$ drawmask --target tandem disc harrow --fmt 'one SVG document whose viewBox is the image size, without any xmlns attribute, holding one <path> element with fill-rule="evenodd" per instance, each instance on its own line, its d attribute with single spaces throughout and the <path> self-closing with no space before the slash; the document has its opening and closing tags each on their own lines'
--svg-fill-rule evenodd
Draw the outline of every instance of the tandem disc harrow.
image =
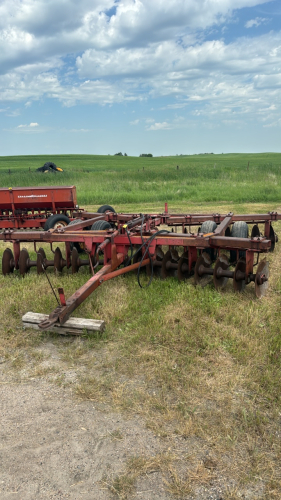
<svg viewBox="0 0 281 500">
<path fill-rule="evenodd" d="M 77 273 L 81 267 L 88 267 L 91 275 L 87 282 L 69 298 L 65 298 L 63 288 L 59 288 L 60 304 L 39 327 L 46 330 L 56 324 L 63 325 L 75 309 L 102 283 L 119 275 L 132 271 L 137 272 L 139 284 L 140 270 L 146 271 L 150 283 L 153 276 L 158 276 L 162 279 L 173 277 L 182 282 L 192 277 L 196 286 L 205 286 L 212 282 L 217 290 L 224 289 L 231 278 L 235 292 L 242 292 L 249 283 L 253 282 L 256 296 L 261 299 L 267 291 L 269 275 L 269 265 L 264 255 L 273 250 L 278 239 L 272 225 L 274 221 L 281 220 L 281 214 L 276 213 L 239 215 L 229 214 L 170 214 L 166 203 L 164 212 L 157 214 L 129 214 L 115 213 L 111 206 L 106 205 L 94 213 L 87 212 L 77 213 L 77 217 L 68 226 L 44 231 L 23 231 L 5 230 L 0 233 L 0 239 L 9 243 L 13 248 L 5 248 L 2 259 L 2 273 L 7 276 L 17 270 L 22 277 L 34 267 L 39 275 L 50 267 L 60 275 L 66 269 L 73 273 Z M 26 247 L 26 243 L 33 243 L 36 257 L 33 261 Z M 52 254 L 50 260 L 46 255 L 46 251 L 41 245 L 49 242 Z M 252 227 L 249 237 L 249 223 Z"/>
</svg>

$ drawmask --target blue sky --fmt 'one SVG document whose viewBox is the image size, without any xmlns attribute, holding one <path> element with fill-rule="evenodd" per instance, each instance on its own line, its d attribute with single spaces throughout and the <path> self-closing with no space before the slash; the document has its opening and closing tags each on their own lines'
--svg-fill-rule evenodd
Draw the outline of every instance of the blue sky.
<svg viewBox="0 0 281 500">
<path fill-rule="evenodd" d="M 93 0 L 0 0 L 0 155 L 42 154 L 48 156 L 55 154 L 113 154 L 120 151 L 132 155 L 149 152 L 156 156 L 175 154 L 281 151 L 281 1 L 249 0 Z"/>
</svg>

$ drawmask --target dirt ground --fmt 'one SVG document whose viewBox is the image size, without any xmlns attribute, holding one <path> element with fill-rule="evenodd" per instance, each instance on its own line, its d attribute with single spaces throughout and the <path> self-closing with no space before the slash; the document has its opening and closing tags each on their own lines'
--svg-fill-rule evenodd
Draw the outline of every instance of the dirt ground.
<svg viewBox="0 0 281 500">
<path fill-rule="evenodd" d="M 114 491 L 114 478 L 124 476 L 128 460 L 133 457 L 151 457 L 163 454 L 175 453 L 182 456 L 191 452 L 194 444 L 180 436 L 164 439 L 147 429 L 141 417 L 128 419 L 123 415 L 113 412 L 91 401 L 82 401 L 72 394 L 71 387 L 63 388 L 47 380 L 34 378 L 26 381 L 13 381 L 9 372 L 5 370 L 6 363 L 2 359 L 0 363 L 0 412 L 1 416 L 0 439 L 0 500 L 83 500 L 129 499 L 150 500 L 173 500 L 175 496 L 168 492 L 169 469 L 163 473 L 157 467 L 148 469 L 146 473 L 139 475 L 134 483 L 133 489 L 127 493 Z M 235 497 L 225 496 L 226 486 L 225 477 L 217 477 L 214 482 L 195 488 L 192 494 L 185 494 L 175 497 L 185 500 L 224 500 Z M 259 498 L 262 491 L 250 488 L 238 497 L 248 500 Z M 68 372 L 69 377 L 74 375 Z"/>
<path fill-rule="evenodd" d="M 65 499 L 103 500 L 113 497 L 106 485 L 106 479 L 122 473 L 125 460 L 132 455 L 153 454 L 161 452 L 161 443 L 150 431 L 144 428 L 140 419 L 126 420 L 121 415 L 99 411 L 90 401 L 78 402 L 73 399 L 71 392 L 43 381 L 34 380 L 30 382 L 17 384 L 1 383 L 0 390 L 1 425 L 0 434 L 1 443 L 0 454 L 0 488 L 2 500 L 14 499 L 18 500 Z M 156 471 L 143 477 L 137 484 L 136 497 L 141 500 L 164 499 L 172 498 L 164 490 L 161 473 Z"/>
</svg>

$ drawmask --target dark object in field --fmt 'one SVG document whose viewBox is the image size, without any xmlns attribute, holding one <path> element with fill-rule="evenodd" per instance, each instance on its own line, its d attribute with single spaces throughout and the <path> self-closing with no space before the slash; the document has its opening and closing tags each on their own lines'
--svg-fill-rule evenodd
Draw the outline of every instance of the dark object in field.
<svg viewBox="0 0 281 500">
<path fill-rule="evenodd" d="M 50 172 L 62 171 L 64 170 L 58 167 L 52 162 L 46 162 L 43 166 L 38 168 L 37 171 L 45 173 Z"/>
</svg>

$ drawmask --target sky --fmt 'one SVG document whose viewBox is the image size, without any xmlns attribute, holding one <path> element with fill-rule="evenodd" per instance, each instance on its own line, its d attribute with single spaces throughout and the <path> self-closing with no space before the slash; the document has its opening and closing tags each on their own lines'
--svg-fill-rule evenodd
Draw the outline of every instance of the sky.
<svg viewBox="0 0 281 500">
<path fill-rule="evenodd" d="M 78 0 L 0 0 L 0 156 L 43 154 L 50 160 L 52 154 L 113 154 L 120 152 L 135 156 L 149 152 L 155 156 L 183 154 L 245 152 L 281 152 L 281 0 Z"/>
</svg>

